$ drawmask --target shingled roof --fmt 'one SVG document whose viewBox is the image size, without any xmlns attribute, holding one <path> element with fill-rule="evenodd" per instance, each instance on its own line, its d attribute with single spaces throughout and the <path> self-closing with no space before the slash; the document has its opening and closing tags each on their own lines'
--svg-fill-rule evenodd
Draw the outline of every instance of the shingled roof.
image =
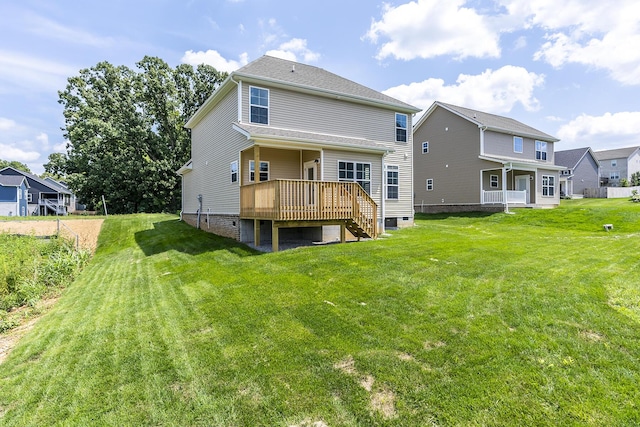
<svg viewBox="0 0 640 427">
<path fill-rule="evenodd" d="M 265 55 L 232 73 L 235 76 L 283 83 L 298 88 L 315 90 L 349 99 L 375 102 L 397 107 L 403 111 L 418 112 L 420 109 L 362 85 L 317 67 Z"/>
<path fill-rule="evenodd" d="M 26 179 L 25 177 L 16 175 L 0 175 L 0 185 L 7 187 L 19 187 L 23 181 L 27 180 Z M 27 183 L 26 187 L 29 187 L 28 182 Z"/>
<path fill-rule="evenodd" d="M 570 150 L 556 151 L 554 154 L 554 160 L 556 165 L 564 166 L 570 169 L 574 169 L 587 152 L 592 151 L 588 146 L 583 148 L 572 149 Z"/>
<path fill-rule="evenodd" d="M 632 155 L 635 151 L 639 149 L 640 147 L 636 146 L 632 147 L 628 147 L 616 149 L 595 151 L 594 154 L 597 159 L 601 160 L 620 159 L 625 158 L 625 159 Z"/>
<path fill-rule="evenodd" d="M 438 106 L 446 109 L 480 126 L 484 126 L 489 130 L 516 135 L 529 137 L 545 141 L 554 142 L 560 141 L 552 136 L 511 118 L 488 113 L 437 101 L 430 107 L 424 118 Z M 416 127 L 420 126 L 422 119 L 416 125 Z"/>
</svg>

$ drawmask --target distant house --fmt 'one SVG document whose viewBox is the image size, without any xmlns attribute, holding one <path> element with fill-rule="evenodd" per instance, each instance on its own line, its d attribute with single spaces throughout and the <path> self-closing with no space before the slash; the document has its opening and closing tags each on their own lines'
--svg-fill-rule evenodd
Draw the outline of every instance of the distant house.
<svg viewBox="0 0 640 427">
<path fill-rule="evenodd" d="M 629 182 L 633 174 L 640 171 L 640 147 L 636 146 L 617 149 L 595 151 L 594 153 L 599 162 L 601 167 L 600 171 L 601 181 L 603 186 L 617 187 L 621 185 L 621 180 L 625 179 Z"/>
<path fill-rule="evenodd" d="M 527 207 L 556 207 L 559 203 L 559 172 L 565 168 L 554 164 L 554 144 L 558 139 L 513 119 L 436 101 L 414 127 L 414 178 L 415 208 L 417 212 L 494 211 L 514 206 Z"/>
<path fill-rule="evenodd" d="M 27 210 L 29 215 L 66 215 L 76 207 L 71 204 L 74 199 L 72 192 L 63 186 L 57 185 L 53 182 L 42 179 L 32 174 L 10 167 L 0 170 L 0 176 L 22 176 L 28 181 Z"/>
<path fill-rule="evenodd" d="M 560 193 L 561 197 L 572 197 L 576 195 L 584 196 L 584 189 L 591 188 L 598 188 L 600 185 L 600 164 L 591 148 L 586 147 L 569 150 L 555 151 L 555 164 L 567 168 L 560 172 Z"/>
<path fill-rule="evenodd" d="M 28 216 L 28 195 L 29 185 L 26 178 L 22 176 L 8 176 L 0 175 L 0 216 Z"/>
<path fill-rule="evenodd" d="M 263 56 L 231 74 L 186 124 L 191 131 L 192 159 L 177 172 L 182 176 L 182 218 L 194 226 L 245 242 L 272 241 L 273 249 L 277 251 L 279 238 L 307 238 L 314 241 L 344 239 L 347 232 L 359 237 L 375 237 L 385 228 L 413 225 L 411 140 L 412 117 L 419 109 L 320 68 L 267 56 Z"/>
</svg>

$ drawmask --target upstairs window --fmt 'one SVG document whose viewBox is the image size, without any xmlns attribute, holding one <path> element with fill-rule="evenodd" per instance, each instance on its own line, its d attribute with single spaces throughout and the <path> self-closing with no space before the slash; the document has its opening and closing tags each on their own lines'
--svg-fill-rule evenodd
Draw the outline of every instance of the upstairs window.
<svg viewBox="0 0 640 427">
<path fill-rule="evenodd" d="M 429 151 L 429 143 L 430 142 L 426 141 L 422 143 L 422 154 L 427 154 Z"/>
<path fill-rule="evenodd" d="M 611 166 L 613 167 L 617 167 L 617 160 L 612 160 L 611 162 Z"/>
<path fill-rule="evenodd" d="M 399 167 L 397 166 L 387 165 L 387 199 L 399 199 Z"/>
<path fill-rule="evenodd" d="M 407 114 L 396 113 L 395 116 L 396 140 L 396 142 L 407 142 Z"/>
<path fill-rule="evenodd" d="M 258 124 L 269 124 L 269 90 L 256 87 L 250 87 L 250 122 Z"/>
<path fill-rule="evenodd" d="M 514 136 L 513 139 L 513 149 L 514 153 L 522 153 L 523 151 L 523 139 L 522 137 Z"/>
<path fill-rule="evenodd" d="M 269 161 L 260 161 L 259 181 L 269 181 Z M 255 181 L 255 161 L 250 159 L 249 163 L 250 181 L 253 182 Z"/>
<path fill-rule="evenodd" d="M 543 141 L 535 141 L 536 149 L 536 160 L 541 160 L 546 161 L 547 159 L 547 143 Z"/>
<path fill-rule="evenodd" d="M 238 161 L 232 161 L 230 165 L 231 181 L 232 183 L 238 181 Z"/>
</svg>

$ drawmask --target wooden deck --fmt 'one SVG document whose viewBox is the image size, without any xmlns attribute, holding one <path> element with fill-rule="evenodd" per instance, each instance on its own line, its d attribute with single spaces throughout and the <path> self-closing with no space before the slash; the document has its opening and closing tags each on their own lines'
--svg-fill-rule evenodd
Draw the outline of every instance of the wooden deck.
<svg viewBox="0 0 640 427">
<path fill-rule="evenodd" d="M 241 194 L 240 217 L 244 219 L 265 220 L 272 220 L 275 225 L 286 226 L 290 227 L 329 224 L 344 224 L 355 236 L 377 238 L 377 205 L 369 195 L 356 182 L 311 181 L 305 180 L 273 180 L 264 182 L 250 184 L 241 187 Z"/>
</svg>

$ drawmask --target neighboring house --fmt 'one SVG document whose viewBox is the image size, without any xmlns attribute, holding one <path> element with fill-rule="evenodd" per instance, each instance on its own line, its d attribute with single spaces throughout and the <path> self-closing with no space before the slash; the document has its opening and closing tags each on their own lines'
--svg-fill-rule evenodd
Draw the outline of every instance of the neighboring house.
<svg viewBox="0 0 640 427">
<path fill-rule="evenodd" d="M 26 178 L 22 176 L 8 176 L 0 175 L 0 216 L 28 216 L 28 206 L 27 202 L 29 185 Z"/>
<path fill-rule="evenodd" d="M 191 130 L 192 158 L 178 172 L 182 177 L 182 218 L 190 224 L 217 234 L 256 244 L 262 239 L 271 240 L 275 251 L 280 238 L 344 241 L 347 229 L 356 237 L 376 237 L 386 226 L 401 227 L 413 224 L 411 139 L 412 117 L 419 109 L 319 68 L 272 57 L 263 56 L 231 74 L 185 125 Z"/>
<path fill-rule="evenodd" d="M 640 171 L 640 147 L 635 146 L 617 149 L 596 151 L 594 152 L 595 156 L 599 161 L 601 167 L 600 172 L 601 182 L 603 186 L 610 186 L 614 187 L 621 186 L 621 180 L 626 179 L 629 183 L 633 174 Z"/>
<path fill-rule="evenodd" d="M 558 173 L 565 168 L 554 165 L 554 144 L 559 139 L 512 119 L 435 101 L 414 127 L 414 176 L 415 210 L 421 212 L 495 211 L 513 206 L 520 207 L 555 207 L 559 204 Z"/>
<path fill-rule="evenodd" d="M 72 197 L 71 191 L 40 178 L 32 174 L 10 167 L 0 170 L 0 175 L 5 176 L 20 176 L 25 177 L 29 185 L 28 196 L 28 213 L 35 215 L 65 215 L 68 213 Z"/>
<path fill-rule="evenodd" d="M 71 194 L 64 194 L 64 204 L 67 210 L 67 213 L 72 213 L 78 210 L 78 205 L 77 200 L 75 195 L 69 188 L 65 182 L 58 181 L 50 177 L 47 177 L 43 180 L 48 184 L 62 192 L 66 191 Z"/>
<path fill-rule="evenodd" d="M 588 188 L 599 188 L 600 184 L 600 164 L 591 148 L 587 147 L 569 150 L 555 151 L 555 164 L 567 168 L 560 172 L 560 193 L 561 197 L 571 197 L 577 195 L 584 196 L 584 190 Z"/>
</svg>

